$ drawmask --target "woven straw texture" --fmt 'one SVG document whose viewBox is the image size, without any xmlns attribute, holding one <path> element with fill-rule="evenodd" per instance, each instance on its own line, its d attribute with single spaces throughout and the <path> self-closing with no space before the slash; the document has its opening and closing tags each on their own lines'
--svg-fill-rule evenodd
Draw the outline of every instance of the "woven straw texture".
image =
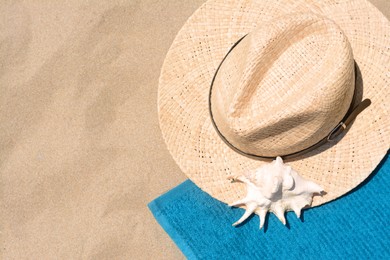
<svg viewBox="0 0 390 260">
<path fill-rule="evenodd" d="M 233 151 L 219 138 L 212 125 L 208 110 L 208 95 L 211 81 L 217 67 L 229 49 L 238 39 L 247 34 L 274 22 L 276 18 L 299 12 L 317 14 L 335 22 L 333 34 L 339 29 L 345 34 L 353 53 L 353 57 L 357 65 L 356 96 L 358 100 L 369 98 L 372 102 L 371 106 L 361 113 L 347 132 L 337 140 L 337 144 L 327 144 L 289 163 L 299 174 L 321 185 L 327 193 L 323 196 L 315 196 L 311 206 L 316 206 L 332 200 L 348 192 L 364 180 L 373 170 L 389 149 L 390 137 L 388 85 L 390 81 L 390 22 L 373 6 L 364 0 L 324 1 L 269 0 L 255 1 L 223 1 L 213 0 L 207 2 L 193 14 L 177 35 L 165 59 L 160 78 L 158 100 L 160 126 L 169 150 L 184 173 L 202 189 L 218 200 L 229 203 L 244 195 L 245 189 L 243 185 L 229 183 L 226 178 L 230 175 L 238 175 L 259 167 L 266 162 L 249 159 Z M 275 77 L 268 77 L 267 88 L 254 89 L 252 99 L 268 100 L 262 105 L 270 107 L 260 107 L 255 109 L 275 111 L 275 100 L 284 99 L 290 101 L 279 109 L 285 111 L 285 118 L 294 113 L 294 105 L 302 107 L 307 103 L 306 109 L 301 110 L 312 114 L 318 111 L 335 112 L 336 118 L 343 113 L 350 98 L 350 92 L 341 93 L 346 97 L 320 101 L 321 94 L 330 92 L 324 90 L 344 72 L 346 76 L 341 78 L 340 83 L 348 83 L 351 75 L 348 45 L 332 46 L 330 50 L 324 50 L 324 54 L 331 53 L 336 65 L 344 65 L 345 70 L 325 65 L 325 71 L 334 72 L 329 79 L 327 75 L 316 75 L 314 67 L 306 79 L 290 77 L 287 81 L 282 79 L 274 86 Z M 305 94 L 290 88 L 291 86 L 305 86 Z M 326 119 L 322 117 L 321 123 L 335 123 L 337 118 Z M 305 135 L 303 131 L 293 131 L 285 135 L 297 135 Z M 321 104 L 328 109 L 313 110 L 309 108 L 314 105 L 321 108 Z M 341 108 L 326 107 L 333 102 L 340 104 Z M 324 44 L 320 34 L 314 44 Z M 279 62 L 294 63 L 286 57 Z M 272 114 L 268 114 L 266 120 L 275 120 Z M 326 57 L 318 60 L 331 61 L 331 57 Z M 284 148 L 286 144 L 279 144 L 278 151 Z M 320 122 L 314 122 L 311 132 L 315 131 L 314 126 Z M 250 102 L 243 107 L 252 108 Z M 341 37 L 333 40 L 344 42 Z M 287 75 L 291 71 L 285 71 L 281 75 Z M 306 62 L 316 64 L 314 59 Z M 244 109 L 243 113 L 252 114 Z M 318 89 L 309 90 L 311 86 Z M 262 113 L 257 111 L 256 117 Z M 322 129 L 323 133 L 330 129 Z M 306 57 L 313 57 L 310 53 Z M 344 89 L 336 86 L 338 90 Z M 225 105 L 231 106 L 233 102 Z"/>
<path fill-rule="evenodd" d="M 342 119 L 346 113 L 351 103 L 354 91 L 354 63 L 351 46 L 340 28 L 332 21 L 310 13 L 296 13 L 279 18 L 249 33 L 232 51 L 224 61 L 213 84 L 212 99 L 213 118 L 225 138 L 236 147 L 245 152 L 262 156 L 275 157 L 300 151 L 318 142 L 328 134 Z"/>
</svg>

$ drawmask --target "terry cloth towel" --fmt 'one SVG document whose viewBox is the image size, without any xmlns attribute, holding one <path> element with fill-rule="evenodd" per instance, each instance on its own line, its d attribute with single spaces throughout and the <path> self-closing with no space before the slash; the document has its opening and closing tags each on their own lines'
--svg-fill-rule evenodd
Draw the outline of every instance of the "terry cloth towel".
<svg viewBox="0 0 390 260">
<path fill-rule="evenodd" d="M 268 214 L 264 230 L 259 230 L 259 216 L 253 216 L 244 223 L 237 227 L 231 227 L 233 223 L 242 216 L 244 210 L 239 208 L 230 208 L 225 204 L 216 200 L 198 188 L 195 184 L 188 180 L 151 202 L 148 206 L 159 223 L 170 236 L 185 255 L 190 259 L 328 259 L 390 259 L 390 161 L 387 154 L 382 162 L 364 183 L 348 194 L 337 200 L 315 208 L 304 210 L 299 220 L 292 211 L 286 214 L 287 223 L 285 227 L 272 213 Z"/>
</svg>

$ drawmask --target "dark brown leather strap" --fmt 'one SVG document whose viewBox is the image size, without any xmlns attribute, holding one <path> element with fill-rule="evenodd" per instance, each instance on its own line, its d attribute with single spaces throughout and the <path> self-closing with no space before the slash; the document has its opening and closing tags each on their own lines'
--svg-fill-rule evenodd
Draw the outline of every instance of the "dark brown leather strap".
<svg viewBox="0 0 390 260">
<path fill-rule="evenodd" d="M 349 127 L 349 126 L 359 114 L 371 104 L 371 100 L 370 99 L 366 99 L 362 101 L 351 111 L 351 112 L 347 114 L 344 118 L 330 133 L 327 138 L 327 141 L 332 141 L 346 129 Z"/>
<path fill-rule="evenodd" d="M 292 159 L 314 150 L 318 148 L 326 143 L 334 141 L 341 133 L 347 129 L 357 116 L 360 113 L 370 105 L 371 101 L 368 99 L 363 100 L 361 103 L 354 108 L 352 107 L 354 98 L 352 98 L 351 105 L 347 113 L 339 124 L 325 137 L 321 140 L 315 144 L 303 150 L 294 153 L 283 155 L 279 155 L 285 160 Z M 211 101 L 212 91 L 213 85 L 219 70 L 225 60 L 229 54 L 246 36 L 245 35 L 237 41 L 230 49 L 222 60 L 217 69 L 212 80 L 209 93 L 209 112 L 212 123 L 217 133 L 224 142 L 232 149 L 236 152 L 244 156 L 257 160 L 272 160 L 276 158 L 274 157 L 260 156 L 255 154 L 247 153 L 239 149 L 229 142 L 225 137 L 220 131 L 217 126 L 214 119 L 211 107 L 212 106 Z M 356 64 L 355 66 L 355 83 L 356 81 Z M 356 95 L 356 88 L 354 92 L 354 95 Z"/>
</svg>

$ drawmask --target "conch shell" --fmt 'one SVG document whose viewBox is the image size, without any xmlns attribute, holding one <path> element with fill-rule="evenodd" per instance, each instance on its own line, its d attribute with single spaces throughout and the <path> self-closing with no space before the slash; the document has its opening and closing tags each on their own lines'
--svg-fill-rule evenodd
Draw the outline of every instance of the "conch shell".
<svg viewBox="0 0 390 260">
<path fill-rule="evenodd" d="M 233 226 L 238 225 L 244 221 L 253 213 L 259 215 L 260 219 L 260 229 L 264 226 L 265 218 L 268 211 L 273 212 L 285 226 L 286 220 L 284 216 L 285 211 L 294 211 L 299 219 L 301 211 L 306 205 L 311 205 L 313 194 L 320 194 L 324 191 L 320 186 L 313 182 L 305 179 L 297 174 L 292 168 L 284 163 L 281 157 L 277 157 L 274 161 L 259 168 L 243 176 L 227 178 L 235 182 L 241 182 L 247 185 L 247 193 L 246 197 L 229 205 L 233 207 L 243 205 L 247 206 L 244 214 Z"/>
</svg>

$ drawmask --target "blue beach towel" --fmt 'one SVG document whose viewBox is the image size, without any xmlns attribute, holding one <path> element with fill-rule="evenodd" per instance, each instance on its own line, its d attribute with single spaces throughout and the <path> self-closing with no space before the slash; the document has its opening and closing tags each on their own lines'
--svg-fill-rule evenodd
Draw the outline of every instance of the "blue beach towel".
<svg viewBox="0 0 390 260">
<path fill-rule="evenodd" d="M 195 184 L 188 180 L 151 202 L 148 206 L 159 223 L 170 236 L 188 259 L 338 259 L 390 259 L 390 198 L 389 194 L 390 180 L 390 161 L 387 154 L 382 162 L 364 183 L 343 197 L 324 205 L 303 211 L 299 220 L 292 211 L 286 214 L 287 223 L 286 227 L 272 214 L 268 214 L 264 229 L 259 230 L 259 216 L 252 216 L 243 224 L 237 227 L 230 226 L 241 217 L 244 211 L 238 208 L 230 208 L 225 204 L 216 200 L 198 188 Z"/>
</svg>

